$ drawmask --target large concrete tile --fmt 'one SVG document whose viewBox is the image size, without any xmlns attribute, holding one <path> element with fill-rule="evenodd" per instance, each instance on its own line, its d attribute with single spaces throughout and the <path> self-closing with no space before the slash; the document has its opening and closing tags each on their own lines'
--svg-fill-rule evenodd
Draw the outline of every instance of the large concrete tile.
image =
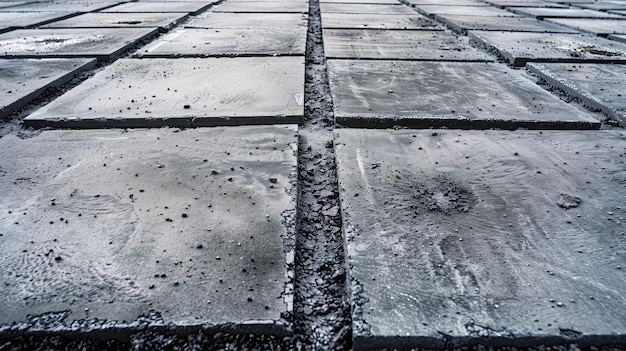
<svg viewBox="0 0 626 351">
<path fill-rule="evenodd" d="M 306 43 L 307 28 L 300 27 L 295 30 L 286 31 L 280 28 L 222 29 L 185 29 L 170 34 L 147 46 L 140 55 L 146 57 L 201 56 L 239 56 L 264 55 L 269 56 L 300 55 L 304 56 Z"/>
<path fill-rule="evenodd" d="M 416 13 L 412 15 L 391 15 L 369 14 L 362 14 L 356 17 L 354 14 L 332 13 L 321 13 L 322 23 L 323 29 L 426 29 L 428 30 L 439 29 L 439 26 L 424 16 Z"/>
<path fill-rule="evenodd" d="M 186 1 L 184 2 L 134 2 L 121 4 L 102 11 L 101 12 L 132 13 L 157 13 L 161 12 L 166 13 L 174 13 L 178 12 L 183 13 L 197 14 L 211 7 L 215 1 L 208 2 L 194 1 Z"/>
<path fill-rule="evenodd" d="M 479 6 L 487 7 L 491 5 L 481 1 L 469 0 L 449 0 L 445 1 L 441 0 L 407 0 L 407 4 L 408 3 L 414 6 L 427 5 L 453 6 L 470 6 L 472 7 Z"/>
<path fill-rule="evenodd" d="M 12 60 L 0 60 L 0 118 L 5 118 L 14 111 L 20 108 L 44 92 L 47 88 L 59 86 L 68 81 L 79 71 L 93 67 L 95 64 L 95 59 L 16 59 Z"/>
<path fill-rule="evenodd" d="M 48 28 L 102 28 L 145 27 L 156 27 L 162 30 L 168 30 L 187 18 L 189 14 L 179 13 L 88 13 L 68 19 L 51 23 L 41 27 Z"/>
<path fill-rule="evenodd" d="M 198 126 L 257 124 L 299 123 L 303 117 L 304 72 L 304 57 L 270 57 L 262 58 L 148 59 L 120 59 L 96 75 L 24 119 L 24 123 L 30 126 L 109 127 Z"/>
<path fill-rule="evenodd" d="M 229 323 L 286 333 L 288 326 L 280 314 L 290 310 L 291 281 L 288 275 L 293 246 L 295 202 L 294 170 L 296 166 L 296 127 L 277 126 L 197 129 L 182 131 L 169 129 L 132 131 L 47 131 L 33 138 L 23 140 L 11 134 L 0 139 L 1 166 L 0 232 L 1 262 L 3 269 L 0 287 L 0 324 L 27 321 L 27 316 L 50 312 L 69 311 L 68 325 L 74 320 L 90 318 L 131 321 L 150 311 L 160 312 L 165 322 L 180 325 L 222 325 Z"/>
<path fill-rule="evenodd" d="M 88 29 L 77 28 L 73 29 L 55 29 L 17 30 L 6 33 L 0 35 L 0 56 L 9 57 L 38 57 L 42 58 L 49 57 L 94 57 L 101 61 L 108 61 L 114 59 L 138 41 L 145 39 L 156 34 L 157 28 L 108 28 Z"/>
<path fill-rule="evenodd" d="M 242 1 L 238 2 L 226 2 L 218 7 L 215 8 L 214 12 L 219 13 L 223 12 L 238 13 L 308 13 L 309 5 L 307 2 L 263 2 L 255 1 L 245 2 Z"/>
<path fill-rule="evenodd" d="M 320 0 L 320 3 L 347 3 L 366 4 L 400 4 L 401 2 L 397 0 Z"/>
<path fill-rule="evenodd" d="M 626 10 L 610 10 L 607 12 L 614 14 L 623 15 L 621 16 L 626 16 Z"/>
<path fill-rule="evenodd" d="M 73 16 L 74 12 L 0 12 L 0 33 L 2 33 L 13 29 L 33 27 L 39 25 L 41 25 Z"/>
<path fill-rule="evenodd" d="M 626 45 L 595 36 L 571 34 L 529 33 L 515 32 L 485 31 L 470 31 L 468 34 L 474 42 L 491 50 L 495 50 L 514 66 L 523 66 L 528 62 L 576 62 L 619 63 L 626 62 Z"/>
<path fill-rule="evenodd" d="M 445 31 L 384 30 L 360 29 L 327 29 L 323 31 L 324 45 L 324 51 L 327 58 L 372 59 L 402 59 L 440 61 L 493 61 L 492 57 L 470 46 L 466 37 L 458 38 Z"/>
<path fill-rule="evenodd" d="M 428 16 L 443 15 L 454 15 L 477 16 L 514 17 L 521 17 L 521 16 L 505 10 L 488 6 L 455 6 L 433 5 L 415 5 L 416 10 Z"/>
<path fill-rule="evenodd" d="M 530 63 L 527 68 L 538 75 L 552 85 L 580 99 L 587 105 L 595 109 L 599 109 L 626 126 L 626 66 L 622 65 L 602 64 L 561 64 L 557 63 L 539 64 Z"/>
<path fill-rule="evenodd" d="M 618 41 L 624 43 L 626 43 L 626 35 L 609 35 L 608 38 L 612 40 Z"/>
<path fill-rule="evenodd" d="M 2 9 L 15 6 L 24 5 L 29 3 L 32 1 L 24 1 L 20 2 L 16 1 L 3 1 L 1 2 L 0 3 L 0 9 Z"/>
<path fill-rule="evenodd" d="M 320 9 L 322 13 L 334 13 L 357 14 L 373 14 L 396 15 L 413 15 L 417 13 L 406 6 L 402 5 L 374 4 L 364 4 L 342 3 L 320 3 Z"/>
<path fill-rule="evenodd" d="M 185 27 L 192 28 L 282 28 L 295 29 L 303 27 L 307 28 L 308 20 L 307 14 L 263 13 L 210 13 L 205 16 L 192 21 Z"/>
<path fill-rule="evenodd" d="M 626 34 L 626 16 L 622 19 L 585 19 L 559 18 L 547 19 L 544 21 L 555 23 L 577 29 L 578 30 L 589 33 L 602 36 L 606 36 L 609 34 Z"/>
<path fill-rule="evenodd" d="M 530 345 L 565 344 L 623 343 L 626 336 L 626 305 L 624 267 L 626 260 L 623 222 L 626 217 L 624 177 L 626 135 L 622 132 L 600 131 L 571 132 L 555 131 L 541 132 L 368 130 L 340 129 L 336 131 L 336 148 L 344 231 L 346 240 L 353 309 L 354 349 L 382 348 L 443 349 L 472 345 L 522 347 Z"/>
<path fill-rule="evenodd" d="M 560 8 L 568 8 L 569 6 L 564 4 L 552 2 L 549 2 L 538 0 L 522 1 L 516 0 L 487 0 L 486 3 L 487 3 L 500 8 L 513 7 L 537 7 Z"/>
<path fill-rule="evenodd" d="M 579 4 L 575 5 L 578 7 L 602 11 L 613 10 L 626 10 L 626 3 L 611 2 L 609 1 L 607 2 L 584 3 Z"/>
<path fill-rule="evenodd" d="M 621 16 L 604 12 L 586 9 L 576 9 L 572 8 L 568 9 L 548 8 L 519 8 L 511 7 L 509 10 L 516 13 L 529 16 L 532 16 L 538 19 L 551 18 L 621 18 Z"/>
<path fill-rule="evenodd" d="M 27 4 L 2 9 L 3 12 L 62 12 L 83 13 L 100 10 L 116 5 L 118 2 L 96 1 L 69 1 L 61 0 L 59 1 L 48 1 L 25 3 Z"/>
<path fill-rule="evenodd" d="M 599 122 L 544 90 L 528 79 L 520 72 L 495 63 L 477 63 L 335 60 L 328 60 L 329 75 L 335 115 L 337 122 L 349 126 L 383 127 L 404 126 L 421 128 L 436 127 L 465 128 L 599 128 Z"/>
<path fill-rule="evenodd" d="M 485 16 L 446 15 L 438 15 L 437 18 L 458 33 L 465 34 L 470 30 L 504 31 L 527 32 L 565 33 L 577 33 L 578 31 L 574 29 L 561 26 L 531 18 L 521 17 L 507 17 Z"/>
</svg>

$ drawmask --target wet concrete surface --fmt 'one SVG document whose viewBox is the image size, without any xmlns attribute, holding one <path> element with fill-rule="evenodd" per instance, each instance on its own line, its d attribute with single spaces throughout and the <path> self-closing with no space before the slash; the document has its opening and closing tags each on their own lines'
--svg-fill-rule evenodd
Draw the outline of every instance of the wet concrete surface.
<svg viewBox="0 0 626 351">
<path fill-rule="evenodd" d="M 177 13 L 88 13 L 64 20 L 55 22 L 44 26 L 40 26 L 40 28 L 105 28 L 112 27 L 116 28 L 135 27 L 145 27 L 152 28 L 156 27 L 164 31 L 170 29 L 188 17 L 187 14 Z"/>
<path fill-rule="evenodd" d="M 624 180 L 626 136 L 623 131 L 541 132 L 375 130 L 337 129 L 338 174 L 353 300 L 354 349 L 382 348 L 392 344 L 399 348 L 420 347 L 436 349 L 480 343 L 502 344 L 510 342 L 522 348 L 528 335 L 538 339 L 584 342 L 623 340 L 626 327 L 623 311 L 626 283 L 621 267 L 624 262 Z"/>
<path fill-rule="evenodd" d="M 6 118 L 14 111 L 22 107 L 38 96 L 50 87 L 59 86 L 71 79 L 74 75 L 82 70 L 89 69 L 95 65 L 95 59 L 22 59 L 18 60 L 0 60 L 0 86 L 2 87 L 0 91 L 0 118 Z"/>
<path fill-rule="evenodd" d="M 256 56 L 260 55 L 271 56 L 299 55 L 304 57 L 306 40 L 306 27 L 300 27 L 300 30 L 294 30 L 286 31 L 280 28 L 255 28 L 243 29 L 231 28 L 209 29 L 196 29 L 190 28 L 175 32 L 160 39 L 144 49 L 140 54 L 142 57 L 207 56 Z"/>
<path fill-rule="evenodd" d="M 551 1 L 389 0 L 320 0 L 303 0 L 140 1 L 96 11 L 88 10 L 92 26 L 109 27 L 97 17 L 112 16 L 134 22 L 133 16 L 163 16 L 173 9 L 183 22 L 160 26 L 161 35 L 138 40 L 136 35 L 101 45 L 96 66 L 54 83 L 53 64 L 27 74 L 33 83 L 23 84 L 0 71 L 0 75 L 30 98 L 0 121 L 0 263 L 3 267 L 0 302 L 0 350 L 235 350 L 442 349 L 460 351 L 622 351 L 626 349 L 624 309 L 623 177 L 625 151 L 623 129 L 623 38 L 569 35 L 579 30 L 507 11 L 506 7 L 576 8 L 590 0 Z M 39 9 L 64 12 L 6 12 L 0 7 L 0 31 L 24 38 L 13 26 L 29 26 L 79 14 L 81 6 L 99 6 L 102 1 L 39 1 Z M 77 36 L 57 37 L 64 29 L 37 29 L 54 35 L 22 45 L 26 54 L 59 49 L 64 66 L 91 48 Z M 96 28 L 84 33 L 122 37 L 130 28 Z M 0 58 L 2 64 L 22 65 L 8 54 Z M 15 102 L 16 98 L 0 90 L 1 99 Z M 32 18 L 18 23 L 8 14 Z"/>
<path fill-rule="evenodd" d="M 622 65 L 600 64 L 578 64 L 538 63 L 528 65 L 528 69 L 533 72 L 553 86 L 566 92 L 580 99 L 587 105 L 592 108 L 601 110 L 624 125 L 626 125 L 626 67 Z"/>
<path fill-rule="evenodd" d="M 303 117 L 303 57 L 246 58 L 177 59 L 120 59 L 82 84 L 26 118 L 25 123 L 30 126 L 100 127 L 157 127 L 171 125 L 186 127 L 197 126 L 298 123 Z M 198 77 L 212 77 L 207 81 L 199 82 Z M 244 78 L 248 84 L 240 83 Z"/>
<path fill-rule="evenodd" d="M 295 165 L 297 127 L 277 126 L 188 130 L 116 131 L 48 131 L 27 140 L 7 135 L 1 139 L 2 164 L 1 237 L 3 275 L 0 323 L 26 322 L 30 316 L 53 311 L 68 311 L 67 322 L 80 319 L 130 321 L 155 310 L 160 312 L 164 323 L 191 325 L 235 323 L 253 325 L 260 329 L 288 329 L 281 316 L 290 310 L 288 267 L 290 253 L 286 243 L 293 228 L 285 225 L 285 216 L 295 210 L 293 174 Z"/>
<path fill-rule="evenodd" d="M 432 31 L 353 29 L 324 29 L 324 44 L 326 57 L 330 59 L 398 59 L 439 61 L 492 61 L 494 58 L 483 52 L 473 48 L 469 44 L 467 38 L 458 38 L 445 31 Z"/>
<path fill-rule="evenodd" d="M 460 128 L 512 128 L 516 127 L 535 128 L 599 128 L 599 122 L 586 113 L 567 104 L 539 87 L 519 72 L 494 63 L 426 62 L 391 61 L 330 60 L 329 65 L 329 75 L 337 122 L 350 126 L 360 126 L 388 128 L 397 125 L 422 128 L 437 127 Z"/>
<path fill-rule="evenodd" d="M 563 34 L 553 35 L 549 33 L 541 33 L 470 31 L 469 35 L 476 44 L 495 51 L 514 66 L 523 66 L 528 62 L 593 62 L 616 63 L 626 63 L 626 45 L 613 41 L 589 35 L 577 34 Z"/>
<path fill-rule="evenodd" d="M 7 58 L 26 58 L 93 57 L 101 61 L 110 61 L 118 57 L 131 46 L 140 41 L 148 38 L 156 34 L 157 28 L 69 28 L 65 29 L 32 29 L 16 30 L 0 34 L 0 57 Z"/>
</svg>

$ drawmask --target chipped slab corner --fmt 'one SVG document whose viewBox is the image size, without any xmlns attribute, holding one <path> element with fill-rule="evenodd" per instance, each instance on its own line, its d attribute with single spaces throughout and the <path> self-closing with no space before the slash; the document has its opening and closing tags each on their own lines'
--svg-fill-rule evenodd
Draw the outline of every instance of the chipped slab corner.
<svg viewBox="0 0 626 351">
<path fill-rule="evenodd" d="M 626 134 L 622 131 L 517 131 L 377 130 L 337 129 L 335 133 L 341 205 L 349 271 L 353 322 L 354 349 L 403 348 L 439 349 L 480 345 L 525 347 L 573 343 L 579 346 L 626 343 L 626 320 L 622 316 L 626 306 L 624 270 L 626 264 L 624 232 L 626 213 L 623 171 L 626 167 Z"/>
<path fill-rule="evenodd" d="M 5 272 L 0 280 L 0 338 L 71 331 L 81 334 L 98 334 L 105 330 L 120 333 L 148 328 L 178 328 L 285 336 L 292 334 L 293 256 L 295 240 L 297 125 L 222 127 L 186 130 L 169 128 L 144 130 L 44 131 L 27 140 L 11 134 L 1 138 L 0 186 L 5 190 L 0 205 L 0 245 L 5 253 L 0 259 Z"/>
</svg>

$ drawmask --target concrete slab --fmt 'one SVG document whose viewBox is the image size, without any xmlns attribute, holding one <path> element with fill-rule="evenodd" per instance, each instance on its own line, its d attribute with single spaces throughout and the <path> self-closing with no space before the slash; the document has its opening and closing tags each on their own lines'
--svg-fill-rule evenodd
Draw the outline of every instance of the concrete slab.
<svg viewBox="0 0 626 351">
<path fill-rule="evenodd" d="M 626 45 L 601 38 L 587 35 L 573 34 L 530 33 L 490 31 L 470 31 L 468 34 L 474 42 L 491 50 L 495 50 L 514 66 L 523 66 L 528 62 L 575 62 L 620 63 L 626 62 Z"/>
<path fill-rule="evenodd" d="M 466 37 L 458 38 L 445 31 L 384 30 L 362 29 L 327 29 L 323 31 L 324 49 L 327 58 L 368 59 L 396 59 L 442 61 L 493 61 L 493 57 L 470 46 L 469 41 Z"/>
<path fill-rule="evenodd" d="M 465 35 L 470 30 L 504 31 L 525 32 L 565 33 L 578 33 L 575 29 L 565 27 L 532 18 L 520 17 L 506 17 L 484 16 L 445 15 L 438 15 L 437 19 L 449 26 L 454 31 Z"/>
<path fill-rule="evenodd" d="M 624 43 L 626 43 L 626 35 L 609 35 L 608 38 L 612 40 L 618 41 Z"/>
<path fill-rule="evenodd" d="M 427 5 L 453 6 L 485 6 L 487 7 L 491 5 L 484 2 L 472 0 L 451 0 L 445 1 L 439 0 L 409 0 L 406 2 L 414 6 Z"/>
<path fill-rule="evenodd" d="M 37 97 L 48 88 L 59 86 L 68 81 L 78 72 L 95 66 L 95 59 L 17 59 L 15 60 L 0 60 L 0 118 L 8 117 L 12 112 L 22 107 L 33 99 Z"/>
<path fill-rule="evenodd" d="M 597 2 L 593 3 L 582 3 L 575 6 L 588 9 L 603 11 L 612 10 L 626 10 L 626 3 L 606 2 Z"/>
<path fill-rule="evenodd" d="M 118 2 L 96 1 L 65 1 L 61 0 L 59 1 L 55 1 L 33 2 L 22 5 L 2 9 L 3 12 L 61 12 L 84 13 L 101 10 L 116 5 Z"/>
<path fill-rule="evenodd" d="M 626 34 L 626 16 L 622 19 L 574 19 L 568 18 L 566 19 L 562 18 L 546 19 L 545 22 L 550 22 L 577 29 L 578 30 L 596 35 L 605 36 L 609 34 Z"/>
<path fill-rule="evenodd" d="M 321 13 L 322 23 L 323 29 L 422 29 L 431 30 L 440 28 L 437 24 L 424 16 L 416 13 L 413 15 L 391 15 L 369 14 L 363 14 L 356 16 L 353 14 L 331 13 Z"/>
<path fill-rule="evenodd" d="M 26 125 L 38 127 L 56 126 L 86 128 L 93 127 L 122 127 L 197 126 L 297 123 L 303 119 L 304 79 L 304 57 L 271 57 L 267 58 L 238 58 L 120 59 L 80 85 L 24 119 Z"/>
<path fill-rule="evenodd" d="M 8 1 L 3 1 L 1 2 L 0 3 L 0 9 L 4 9 L 5 8 L 10 7 L 27 4 L 31 2 L 26 1 L 26 2 Z"/>
<path fill-rule="evenodd" d="M 305 55 L 307 28 L 299 27 L 294 30 L 286 31 L 280 28 L 224 29 L 184 29 L 170 34 L 147 46 L 140 55 L 146 57 L 182 57 L 257 56 L 262 55 L 266 56 Z"/>
<path fill-rule="evenodd" d="M 23 140 L 13 135 L 2 137 L 0 143 L 3 195 L 0 203 L 0 245 L 4 253 L 0 258 L 4 273 L 0 279 L 0 324 L 27 321 L 29 315 L 67 311 L 66 326 L 79 319 L 131 321 L 150 311 L 161 312 L 164 322 L 179 325 L 225 325 L 256 327 L 259 332 L 273 331 L 287 333 L 289 326 L 280 315 L 290 310 L 290 284 L 288 260 L 291 255 L 294 225 L 289 219 L 295 212 L 294 183 L 296 126 L 261 126 L 250 127 L 197 129 L 180 131 L 171 129 L 123 131 L 47 131 L 33 138 Z"/>
<path fill-rule="evenodd" d="M 402 2 L 395 0 L 320 0 L 320 3 L 347 3 L 366 4 L 399 4 Z"/>
<path fill-rule="evenodd" d="M 308 16 L 304 14 L 293 14 L 257 13 L 253 14 L 243 13 L 210 13 L 204 17 L 196 19 L 185 26 L 188 28 L 285 28 L 294 29 L 304 27 L 306 28 L 308 23 Z"/>
<path fill-rule="evenodd" d="M 347 242 L 347 264 L 350 269 L 353 316 L 354 349 L 442 349 L 467 346 L 518 347 L 561 344 L 623 343 L 626 333 L 626 298 L 622 293 L 626 288 L 623 270 L 626 260 L 623 222 L 626 217 L 624 177 L 626 136 L 624 132 L 600 131 L 571 132 L 555 131 L 437 131 L 337 129 L 335 140 L 344 232 Z"/>
<path fill-rule="evenodd" d="M 33 27 L 70 17 L 76 14 L 72 12 L 0 12 L 0 33 L 1 33 L 15 29 L 20 29 Z"/>
<path fill-rule="evenodd" d="M 402 5 L 372 4 L 360 4 L 338 3 L 320 3 L 320 9 L 322 13 L 334 13 L 357 14 L 373 14 L 396 15 L 413 15 L 417 13 L 406 6 Z"/>
<path fill-rule="evenodd" d="M 538 19 L 553 18 L 621 18 L 621 16 L 604 12 L 586 9 L 576 9 L 572 8 L 566 9 L 544 8 L 531 8 L 525 7 L 521 8 L 511 7 L 507 9 L 513 12 L 528 16 L 532 16 Z"/>
<path fill-rule="evenodd" d="M 601 110 L 614 119 L 620 122 L 622 126 L 626 126 L 626 67 L 622 65 L 600 64 L 568 64 L 551 63 L 547 64 L 529 64 L 528 69 L 538 75 L 552 85 L 579 99 L 592 108 Z"/>
<path fill-rule="evenodd" d="M 213 12 L 220 13 L 224 12 L 229 13 L 308 13 L 309 8 L 309 4 L 305 2 L 260 2 L 256 1 L 246 2 L 240 1 L 242 2 L 227 2 L 215 8 Z"/>
<path fill-rule="evenodd" d="M 100 61 L 109 61 L 114 59 L 134 44 L 157 33 L 157 28 L 110 28 L 88 29 L 76 28 L 74 29 L 58 29 L 16 30 L 0 35 L 0 56 L 7 58 L 11 57 L 26 58 L 79 57 L 96 57 Z"/>
<path fill-rule="evenodd" d="M 496 63 L 478 63 L 336 60 L 328 60 L 330 84 L 334 105 L 335 116 L 338 123 L 354 127 L 382 127 L 403 126 L 419 128 L 441 127 L 478 129 L 483 128 L 598 128 L 600 123 L 584 112 L 573 107 L 543 89 L 525 77 L 522 73 Z"/>
<path fill-rule="evenodd" d="M 621 16 L 626 16 L 626 10 L 610 10 L 607 12 L 614 14 L 623 15 Z"/>
<path fill-rule="evenodd" d="M 187 1 L 183 2 L 138 2 L 126 3 L 115 6 L 102 11 L 101 12 L 132 13 L 184 13 L 197 14 L 204 11 L 213 5 L 215 1 L 208 2 L 192 1 Z"/>
<path fill-rule="evenodd" d="M 478 16 L 514 17 L 521 17 L 521 16 L 496 7 L 474 6 L 471 7 L 467 6 L 453 6 L 431 5 L 416 5 L 415 8 L 418 12 L 428 16 L 443 15 L 455 15 Z"/>
<path fill-rule="evenodd" d="M 537 7 L 560 8 L 567 8 L 570 6 L 563 4 L 538 0 L 521 1 L 511 0 L 489 0 L 485 2 L 487 3 L 500 8 L 513 7 Z"/>
<path fill-rule="evenodd" d="M 188 14 L 180 13 L 88 13 L 65 20 L 59 21 L 43 26 L 45 28 L 113 28 L 136 27 L 142 28 L 147 27 L 152 28 L 156 27 L 164 31 L 172 28 L 188 17 Z"/>
</svg>

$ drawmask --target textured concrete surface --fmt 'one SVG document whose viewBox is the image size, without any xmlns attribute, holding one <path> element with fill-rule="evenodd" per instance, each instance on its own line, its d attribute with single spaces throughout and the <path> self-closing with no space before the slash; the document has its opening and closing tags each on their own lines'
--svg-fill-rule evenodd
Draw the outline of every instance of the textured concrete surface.
<svg viewBox="0 0 626 351">
<path fill-rule="evenodd" d="M 512 128 L 516 127 L 535 128 L 597 128 L 600 124 L 586 113 L 571 106 L 541 88 L 518 72 L 507 68 L 501 64 L 477 63 L 386 61 L 332 60 L 328 62 L 330 83 L 334 104 L 335 117 L 338 123 L 350 126 L 389 127 L 397 125 L 423 128 L 444 126 L 451 128 Z"/>
<path fill-rule="evenodd" d="M 214 12 L 218 13 L 223 12 L 246 13 L 261 13 L 265 12 L 270 13 L 307 13 L 309 5 L 307 2 L 227 2 L 215 8 Z"/>
<path fill-rule="evenodd" d="M 600 2 L 590 3 L 582 3 L 575 5 L 578 7 L 602 11 L 613 10 L 626 10 L 626 4 L 617 2 L 613 2 L 609 1 L 605 2 L 599 1 Z"/>
<path fill-rule="evenodd" d="M 133 2 L 121 4 L 102 11 L 100 12 L 129 13 L 148 13 L 153 12 L 174 13 L 178 12 L 183 13 L 197 14 L 211 7 L 216 1 L 211 1 L 203 2 L 199 1 L 169 2 L 155 2 Z"/>
<path fill-rule="evenodd" d="M 361 14 L 357 16 L 353 14 L 333 13 L 324 13 L 322 16 L 322 25 L 324 29 L 425 29 L 429 30 L 440 29 L 441 26 L 421 15 L 416 13 L 412 15 L 396 15 L 374 14 Z"/>
<path fill-rule="evenodd" d="M 570 8 L 566 9 L 554 8 L 520 8 L 510 7 L 509 10 L 516 13 L 524 15 L 536 17 L 537 19 L 554 18 L 614 18 L 618 19 L 624 17 L 617 15 L 604 12 L 586 9 L 580 9 Z"/>
<path fill-rule="evenodd" d="M 283 28 L 291 30 L 298 30 L 303 27 L 306 28 L 307 24 L 307 14 L 267 13 L 211 13 L 205 16 L 201 16 L 185 26 L 189 28 Z"/>
<path fill-rule="evenodd" d="M 528 64 L 528 69 L 538 75 L 552 85 L 580 99 L 591 108 L 598 109 L 620 122 L 622 126 L 626 126 L 626 67 L 622 65 L 600 64 L 562 64 L 554 63 L 540 64 Z"/>
<path fill-rule="evenodd" d="M 72 78 L 78 72 L 95 66 L 95 59 L 19 59 L 17 60 L 0 60 L 0 118 L 6 118 L 14 111 L 22 107 L 41 94 L 48 88 L 59 86 Z"/>
<path fill-rule="evenodd" d="M 404 59 L 437 61 L 493 61 L 492 57 L 470 46 L 466 38 L 458 38 L 445 31 L 382 30 L 362 29 L 324 29 L 324 46 L 326 57 L 330 59 L 340 58 L 355 59 Z"/>
<path fill-rule="evenodd" d="M 449 26 L 453 30 L 464 35 L 470 30 L 497 31 L 530 32 L 567 33 L 577 33 L 578 31 L 572 28 L 565 27 L 531 18 L 519 17 L 474 16 L 458 15 L 438 15 L 437 19 Z"/>
<path fill-rule="evenodd" d="M 626 35 L 609 35 L 608 38 L 612 40 L 618 41 L 624 43 L 626 43 Z"/>
<path fill-rule="evenodd" d="M 521 16 L 499 8 L 486 6 L 455 6 L 433 5 L 415 5 L 415 8 L 420 12 L 430 16 L 441 15 L 456 15 L 479 16 L 513 17 L 519 17 Z"/>
<path fill-rule="evenodd" d="M 548 33 L 539 33 L 470 31 L 469 35 L 477 44 L 496 51 L 514 66 L 523 66 L 528 62 L 589 62 L 622 63 L 626 62 L 626 45 L 605 39 L 588 35 L 566 34 L 553 35 Z"/>
<path fill-rule="evenodd" d="M 0 56 L 6 57 L 29 58 L 74 57 L 94 57 L 101 61 L 109 61 L 116 58 L 122 53 L 138 41 L 151 37 L 158 32 L 156 28 L 73 28 L 71 29 L 58 29 L 16 30 L 0 34 Z"/>
<path fill-rule="evenodd" d="M 163 31 L 171 28 L 187 18 L 188 14 L 178 13 L 89 13 L 52 23 L 41 27 L 48 28 L 104 28 L 113 27 L 117 28 L 130 27 L 155 27 L 159 28 Z"/>
<path fill-rule="evenodd" d="M 25 5 L 14 6 L 2 9 L 3 12 L 64 12 L 83 13 L 105 9 L 119 3 L 120 2 L 98 1 L 34 1 L 24 4 Z"/>
<path fill-rule="evenodd" d="M 546 22 L 550 22 L 573 28 L 596 35 L 606 36 L 609 34 L 626 34 L 626 16 L 621 19 L 583 19 L 561 18 L 546 19 Z"/>
<path fill-rule="evenodd" d="M 151 57 L 184 56 L 235 56 L 266 55 L 270 56 L 297 55 L 304 56 L 306 41 L 306 27 L 300 27 L 299 30 L 286 31 L 280 28 L 261 28 L 239 29 L 234 28 L 206 29 L 186 29 L 172 33 L 158 40 L 143 50 L 140 56 Z"/>
<path fill-rule="evenodd" d="M 282 326 L 281 313 L 288 311 L 288 250 L 284 243 L 294 228 L 284 219 L 296 210 L 291 176 L 295 166 L 296 128 L 283 126 L 199 129 L 182 131 L 168 129 L 145 131 L 49 131 L 30 139 L 20 139 L 12 135 L 0 139 L 3 196 L 0 201 L 1 263 L 4 268 L 0 286 L 0 323 L 27 321 L 28 315 L 54 311 L 72 311 L 67 321 L 94 318 L 118 321 L 135 319 L 151 310 L 160 312 L 166 323 L 189 325 L 235 323 L 257 325 L 261 328 L 277 323 Z"/>
<path fill-rule="evenodd" d="M 74 15 L 72 12 L 0 12 L 0 33 L 14 29 L 25 28 L 32 26 L 42 25 L 47 23 Z"/>
<path fill-rule="evenodd" d="M 389 4 L 396 5 L 400 4 L 400 1 L 394 0 L 321 0 L 320 3 L 346 3 L 367 4 Z"/>
<path fill-rule="evenodd" d="M 120 59 L 88 80 L 26 118 L 25 123 L 32 126 L 111 127 L 162 126 L 191 126 L 297 123 L 302 119 L 303 109 L 304 57 L 270 57 L 264 58 L 155 59 Z"/>
<path fill-rule="evenodd" d="M 378 4 L 365 4 L 343 3 L 321 3 L 320 6 L 322 13 L 334 13 L 357 14 L 374 14 L 397 15 L 413 15 L 417 13 L 406 6 L 400 5 Z"/>
<path fill-rule="evenodd" d="M 550 2 L 538 0 L 534 1 L 528 0 L 524 1 L 514 0 L 487 0 L 486 3 L 502 8 L 513 7 L 538 7 L 561 8 L 568 8 L 569 6 L 565 4 L 554 2 Z"/>
<path fill-rule="evenodd" d="M 626 136 L 623 131 L 539 132 L 372 130 L 338 129 L 336 143 L 339 183 L 352 291 L 355 349 L 419 347 L 429 349 L 466 345 L 512 343 L 521 347 L 528 336 L 545 342 L 559 340 L 575 342 L 623 340 L 626 330 L 624 315 L 626 280 L 621 268 L 626 260 L 623 222 L 626 217 L 624 175 L 626 164 Z"/>
</svg>

